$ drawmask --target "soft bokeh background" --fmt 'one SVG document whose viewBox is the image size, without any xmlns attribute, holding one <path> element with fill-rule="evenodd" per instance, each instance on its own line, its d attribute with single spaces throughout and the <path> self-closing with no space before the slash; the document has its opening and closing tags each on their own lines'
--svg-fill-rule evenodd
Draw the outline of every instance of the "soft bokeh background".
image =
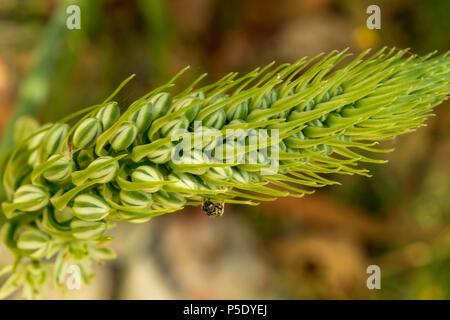
<svg viewBox="0 0 450 320">
<path fill-rule="evenodd" d="M 296 299 L 366 299 L 390 298 L 401 299 L 450 299 L 450 106 L 448 101 L 436 109 L 436 117 L 429 119 L 427 127 L 388 143 L 397 150 L 387 156 L 389 164 L 370 166 L 373 178 L 350 176 L 336 177 L 343 185 L 325 188 L 302 199 L 283 199 L 256 207 L 228 206 L 222 219 L 207 218 L 198 207 L 156 218 L 144 225 L 124 224 L 113 230 L 118 259 L 98 268 L 92 286 L 64 295 L 50 291 L 47 296 L 52 298 L 197 299 L 281 298 Z M 203 72 L 208 72 L 210 82 L 231 71 L 246 71 L 274 60 L 278 62 L 291 62 L 303 56 L 348 47 L 355 53 L 369 47 L 378 48 L 383 46 L 410 47 L 413 52 L 423 54 L 436 49 L 442 52 L 450 48 L 450 1 L 390 0 L 386 1 L 318 0 L 141 0 L 131 1 L 95 0 L 62 1 L 50 0 L 0 0 L 0 128 L 3 133 L 3 149 L 11 137 L 9 129 L 15 117 L 21 114 L 34 114 L 42 122 L 53 121 L 74 111 L 101 101 L 127 76 L 135 72 L 138 77 L 119 95 L 118 102 L 126 105 L 186 65 L 191 65 L 191 72 L 180 81 L 186 83 Z M 81 6 L 82 30 L 67 30 L 65 26 L 65 9 L 71 2 Z M 366 7 L 374 3 L 381 7 L 382 29 L 374 31 L 366 29 Z M 382 275 L 381 290 L 368 290 L 366 286 L 366 267 L 372 264 L 380 265 Z M 6 251 L 0 248 L 0 265 L 9 258 Z"/>
</svg>

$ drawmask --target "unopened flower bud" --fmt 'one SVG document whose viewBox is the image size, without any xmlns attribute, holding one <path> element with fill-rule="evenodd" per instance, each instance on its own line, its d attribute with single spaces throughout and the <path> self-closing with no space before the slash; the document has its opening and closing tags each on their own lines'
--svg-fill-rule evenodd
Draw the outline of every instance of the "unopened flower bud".
<svg viewBox="0 0 450 320">
<path fill-rule="evenodd" d="M 152 122 L 152 112 L 153 106 L 150 102 L 146 102 L 141 108 L 132 115 L 129 117 L 129 121 L 132 121 L 136 126 L 139 133 L 145 132 L 150 126 Z"/>
<path fill-rule="evenodd" d="M 202 189 L 202 185 L 199 182 L 194 175 L 188 173 L 178 172 L 180 173 L 172 173 L 168 175 L 168 180 L 171 181 L 177 181 L 177 182 L 167 186 L 167 189 L 177 188 L 194 191 L 195 190 Z"/>
<path fill-rule="evenodd" d="M 190 95 L 183 99 L 173 110 L 173 112 L 175 112 L 197 102 L 197 101 L 205 98 L 205 94 L 202 92 L 198 92 L 200 93 Z M 184 115 L 189 121 L 190 122 L 192 122 L 195 118 L 200 110 L 202 108 L 203 104 L 199 103 L 198 104 L 189 109 Z"/>
<path fill-rule="evenodd" d="M 120 110 L 118 105 L 117 102 L 110 102 L 110 103 L 100 109 L 97 113 L 95 117 L 101 121 L 102 127 L 105 132 L 108 129 L 119 119 L 120 115 Z"/>
<path fill-rule="evenodd" d="M 68 132 L 69 128 L 68 124 L 64 124 L 58 123 L 51 127 L 47 133 L 45 137 L 43 142 L 45 145 L 45 151 L 46 151 L 48 155 L 52 155 L 60 151 L 65 138 Z"/>
<path fill-rule="evenodd" d="M 119 164 L 117 161 L 113 161 L 105 166 L 100 168 L 89 175 L 89 179 L 95 180 L 99 182 L 100 183 L 106 183 L 112 181 L 115 177 L 119 169 Z M 107 161 L 109 161 L 114 158 L 107 156 L 102 156 L 91 162 L 88 168 L 96 166 Z"/>
<path fill-rule="evenodd" d="M 228 121 L 237 120 L 245 120 L 248 114 L 248 100 L 243 102 L 236 105 L 232 106 L 226 110 L 226 114 Z"/>
<path fill-rule="evenodd" d="M 74 232 L 73 231 L 73 236 L 78 239 L 87 240 L 93 240 L 98 238 L 103 235 L 107 228 L 107 224 L 102 221 L 85 221 L 75 219 L 71 221 L 70 226 Z"/>
<path fill-rule="evenodd" d="M 161 136 L 163 137 L 174 136 L 187 132 L 187 130 L 189 126 L 189 120 L 185 117 L 180 117 L 178 118 L 170 121 L 164 125 L 161 129 Z"/>
<path fill-rule="evenodd" d="M 211 168 L 202 175 L 202 179 L 204 179 L 207 181 L 211 181 L 212 183 L 220 181 L 229 181 L 232 175 L 233 175 L 233 171 L 231 167 L 215 167 Z"/>
<path fill-rule="evenodd" d="M 223 109 L 219 109 L 214 112 L 206 117 L 203 121 L 203 125 L 210 128 L 221 129 L 225 123 L 226 121 L 226 115 L 224 110 Z"/>
<path fill-rule="evenodd" d="M 176 193 L 172 192 L 168 192 L 164 190 L 160 190 L 152 195 L 152 196 L 154 200 L 154 205 L 152 205 L 156 208 L 168 208 L 181 207 L 186 201 L 184 197 Z"/>
<path fill-rule="evenodd" d="M 135 191 L 131 191 L 121 190 L 119 195 L 121 203 L 125 206 L 141 208 L 149 208 L 152 203 L 152 197 L 151 193 L 144 191 L 139 190 Z"/>
<path fill-rule="evenodd" d="M 28 212 L 36 211 L 45 207 L 48 203 L 49 199 L 49 195 L 45 188 L 40 186 L 32 185 L 24 185 L 19 187 L 15 193 L 13 200 L 13 204 L 17 204 L 17 209 Z"/>
<path fill-rule="evenodd" d="M 148 154 L 147 157 L 151 162 L 155 163 L 160 164 L 168 162 L 171 158 L 172 151 L 173 147 L 173 143 L 167 143 L 152 151 L 151 154 Z"/>
<path fill-rule="evenodd" d="M 47 253 L 51 239 L 49 235 L 37 229 L 29 229 L 24 231 L 18 236 L 17 243 L 18 248 L 25 251 L 27 255 L 31 256 L 32 258 L 39 259 L 43 257 Z"/>
<path fill-rule="evenodd" d="M 73 138 L 73 147 L 82 149 L 90 147 L 94 145 L 98 136 L 102 133 L 102 125 L 99 119 L 93 118 L 88 118 L 83 121 L 77 128 L 74 133 Z"/>
<path fill-rule="evenodd" d="M 166 113 L 171 103 L 172 99 L 170 94 L 165 92 L 161 92 L 154 96 L 150 101 L 152 104 L 152 114 L 151 119 L 152 121 L 160 117 Z"/>
<path fill-rule="evenodd" d="M 125 122 L 120 126 L 111 138 L 110 141 L 111 146 L 114 150 L 118 151 L 127 149 L 134 141 L 136 138 L 138 131 L 137 127 L 135 126 L 133 122 Z"/>
<path fill-rule="evenodd" d="M 182 154 L 181 156 L 173 154 L 171 159 L 170 166 L 178 172 L 184 172 L 191 173 L 197 175 L 201 175 L 205 173 L 208 169 L 208 167 L 191 167 L 188 165 L 195 165 L 210 164 L 210 159 L 200 150 L 196 149 L 192 149 L 187 152 Z"/>
<path fill-rule="evenodd" d="M 73 169 L 73 161 L 65 157 L 62 157 L 52 164 L 48 169 L 44 171 L 43 175 L 46 180 L 54 182 L 58 182 L 63 181 L 70 177 L 71 174 Z M 48 159 L 49 161 L 53 159 L 59 155 L 53 155 Z"/>
<path fill-rule="evenodd" d="M 163 177 L 159 170 L 147 165 L 144 165 L 137 168 L 132 172 L 131 176 L 131 180 L 134 182 L 146 182 L 163 181 Z M 160 186 L 154 186 L 156 187 L 146 188 L 145 191 L 149 192 L 153 192 L 157 191 L 162 187 Z"/>
<path fill-rule="evenodd" d="M 226 122 L 227 116 L 225 112 L 225 110 L 227 106 L 225 105 L 219 109 L 206 116 L 206 117 L 202 119 L 202 125 L 206 127 L 218 129 L 222 128 Z M 216 104 L 228 98 L 228 96 L 224 94 L 220 94 L 211 99 L 208 104 L 211 105 Z"/>
<path fill-rule="evenodd" d="M 106 202 L 100 197 L 96 195 L 92 194 L 81 194 L 76 197 L 73 204 L 72 208 L 74 216 L 82 220 L 87 221 L 96 221 L 101 220 L 107 216 L 110 212 L 110 208 Z"/>
<path fill-rule="evenodd" d="M 270 108 L 271 102 L 271 98 L 266 95 L 264 95 L 258 100 L 254 102 L 253 103 L 253 98 L 249 106 L 249 114 L 256 110 L 261 110 Z"/>
</svg>

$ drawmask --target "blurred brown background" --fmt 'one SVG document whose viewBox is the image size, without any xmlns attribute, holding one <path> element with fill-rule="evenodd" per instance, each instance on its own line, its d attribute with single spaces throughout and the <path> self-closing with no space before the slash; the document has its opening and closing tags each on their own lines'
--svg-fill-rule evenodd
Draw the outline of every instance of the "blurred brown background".
<svg viewBox="0 0 450 320">
<path fill-rule="evenodd" d="M 287 198 L 256 207 L 228 206 L 222 219 L 207 218 L 198 207 L 156 218 L 143 225 L 121 224 L 113 233 L 118 259 L 98 268 L 92 286 L 63 295 L 51 292 L 48 297 L 78 298 L 173 299 L 264 299 L 268 298 L 309 299 L 319 298 L 332 299 L 450 299 L 450 110 L 448 101 L 436 109 L 436 117 L 429 119 L 427 127 L 387 143 L 397 150 L 387 156 L 389 164 L 368 166 L 374 174 L 372 178 L 351 176 L 335 177 L 343 185 L 324 188 L 302 199 Z M 389 1 L 315 0 L 142 0 L 130 1 L 96 0 L 61 1 L 51 0 L 1 0 L 0 5 L 0 128 L 3 133 L 3 146 L 7 145 L 11 135 L 9 129 L 14 118 L 22 114 L 33 114 L 43 122 L 56 120 L 74 111 L 101 101 L 127 76 L 135 72 L 138 76 L 118 97 L 119 104 L 127 104 L 161 83 L 185 65 L 191 65 L 191 72 L 180 81 L 186 83 L 203 72 L 208 72 L 211 81 L 231 71 L 246 71 L 274 60 L 280 63 L 293 61 L 303 56 L 348 47 L 356 53 L 369 47 L 378 48 L 383 46 L 410 47 L 412 52 L 422 54 L 435 50 L 442 52 L 450 48 L 450 1 L 393 0 Z M 65 27 L 66 7 L 73 3 L 81 7 L 81 30 L 69 30 Z M 372 264 L 380 265 L 382 290 L 368 290 L 366 268 Z M 381 30 L 368 30 L 366 9 L 372 3 L 381 7 Z M 5 250 L 0 250 L 0 265 L 7 257 Z"/>
</svg>

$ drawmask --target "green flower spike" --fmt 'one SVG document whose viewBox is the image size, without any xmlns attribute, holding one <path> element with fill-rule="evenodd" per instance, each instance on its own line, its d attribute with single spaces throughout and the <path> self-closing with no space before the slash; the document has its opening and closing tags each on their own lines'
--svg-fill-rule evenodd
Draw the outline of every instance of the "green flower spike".
<svg viewBox="0 0 450 320">
<path fill-rule="evenodd" d="M 403 50 L 385 48 L 369 56 L 369 51 L 361 53 L 345 66 L 339 64 L 351 54 L 345 50 L 277 66 L 273 63 L 240 76 L 236 73 L 230 73 L 212 84 L 197 87 L 205 75 L 201 75 L 186 88 L 172 88 L 187 68 L 182 70 L 166 83 L 153 90 L 126 107 L 111 100 L 132 77 L 125 80 L 105 101 L 69 116 L 57 123 L 37 127 L 36 122 L 29 118 L 21 120 L 16 127 L 16 145 L 9 153 L 1 171 L 5 197 L 2 203 L 3 240 L 16 258 L 15 263 L 0 269 L 0 276 L 9 275 L 0 289 L 0 298 L 6 297 L 21 287 L 26 297 L 35 298 L 50 278 L 59 287 L 64 287 L 67 274 L 75 267 L 80 269 L 83 283 L 87 284 L 92 275 L 90 264 L 114 258 L 114 253 L 107 246 L 110 240 L 107 231 L 117 223 L 129 222 L 141 223 L 163 214 L 179 211 L 189 204 L 201 207 L 206 203 L 223 213 L 224 203 L 254 205 L 286 196 L 301 197 L 313 193 L 315 188 L 339 183 L 328 178 L 327 174 L 356 174 L 369 176 L 368 170 L 358 166 L 365 163 L 384 163 L 370 154 L 393 151 L 376 147 L 377 143 L 417 129 L 432 115 L 433 108 L 447 99 L 450 91 L 450 53 L 420 57 Z"/>
</svg>

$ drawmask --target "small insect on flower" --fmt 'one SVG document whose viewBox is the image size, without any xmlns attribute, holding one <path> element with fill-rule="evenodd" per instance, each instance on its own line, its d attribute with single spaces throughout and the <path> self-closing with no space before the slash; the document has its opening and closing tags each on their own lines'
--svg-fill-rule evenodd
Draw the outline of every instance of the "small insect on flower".
<svg viewBox="0 0 450 320">
<path fill-rule="evenodd" d="M 209 216 L 215 217 L 219 217 L 223 215 L 225 207 L 225 205 L 223 201 L 215 203 L 214 203 L 208 199 L 204 199 L 202 205 L 202 210 Z"/>
</svg>

